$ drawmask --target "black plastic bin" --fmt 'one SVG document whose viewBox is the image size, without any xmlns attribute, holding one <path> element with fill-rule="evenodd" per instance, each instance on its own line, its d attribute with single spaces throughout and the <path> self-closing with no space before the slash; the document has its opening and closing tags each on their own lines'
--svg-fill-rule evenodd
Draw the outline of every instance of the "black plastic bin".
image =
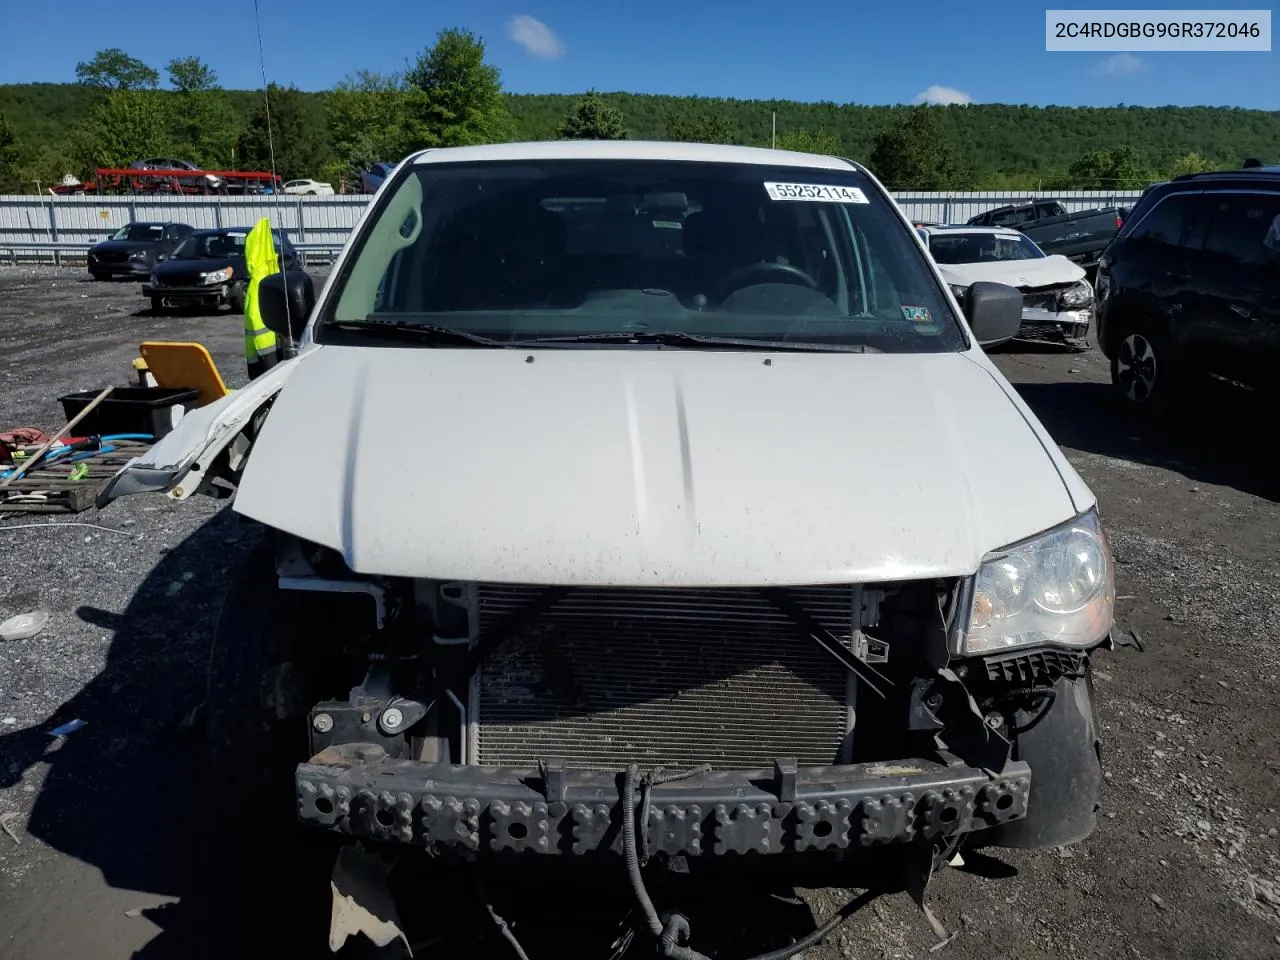
<svg viewBox="0 0 1280 960">
<path fill-rule="evenodd" d="M 118 387 L 73 428 L 72 434 L 76 436 L 130 434 L 149 434 L 158 440 L 172 429 L 172 407 L 179 405 L 187 409 L 200 393 L 197 389 L 149 387 Z M 58 398 L 68 422 L 84 409 L 101 391 L 91 390 L 71 394 Z"/>
</svg>

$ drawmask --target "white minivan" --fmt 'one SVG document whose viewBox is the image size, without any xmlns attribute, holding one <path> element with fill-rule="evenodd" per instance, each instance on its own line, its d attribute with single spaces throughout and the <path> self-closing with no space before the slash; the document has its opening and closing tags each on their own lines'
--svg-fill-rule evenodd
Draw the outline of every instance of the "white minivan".
<svg viewBox="0 0 1280 960">
<path fill-rule="evenodd" d="M 211 661 L 209 727 L 228 815 L 272 824 L 271 812 L 357 840 L 425 849 L 447 863 L 562 865 L 629 875 L 642 907 L 646 871 L 765 863 L 841 879 L 865 855 L 949 861 L 962 844 L 1045 848 L 1078 841 L 1093 831 L 1102 775 L 1089 658 L 1113 629 L 1113 564 L 1093 495 L 978 343 L 1012 337 L 1023 316 L 1017 289 L 975 281 L 961 310 L 909 222 L 867 169 L 841 158 L 741 147 L 635 142 L 555 142 L 426 150 L 402 161 L 373 199 L 314 304 L 291 302 L 271 279 L 260 290 L 265 321 L 284 339 L 298 340 L 297 354 L 219 402 L 195 411 L 115 479 L 101 500 L 152 490 L 176 499 L 235 487 L 233 510 L 263 527 L 262 544 L 228 598 Z"/>
</svg>

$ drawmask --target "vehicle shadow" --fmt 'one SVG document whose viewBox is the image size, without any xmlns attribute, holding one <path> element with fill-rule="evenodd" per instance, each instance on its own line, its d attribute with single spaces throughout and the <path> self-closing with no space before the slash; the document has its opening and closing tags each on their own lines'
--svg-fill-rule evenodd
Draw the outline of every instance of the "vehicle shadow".
<svg viewBox="0 0 1280 960">
<path fill-rule="evenodd" d="M 1150 420 L 1125 409 L 1114 395 L 1110 383 L 1074 382 L 1020 382 L 1015 378 L 1010 381 L 1060 446 L 1088 453 L 1172 470 L 1196 482 L 1225 486 L 1274 501 L 1280 501 L 1280 476 L 1271 465 L 1275 461 L 1267 438 L 1272 431 L 1261 426 L 1269 420 L 1258 408 L 1261 401 L 1243 391 L 1222 383 L 1210 383 L 1199 389 L 1193 401 L 1160 420 Z"/>
<path fill-rule="evenodd" d="M 25 830 L 29 837 L 99 870 L 106 887 L 154 896 L 158 904 L 141 911 L 160 931 L 133 955 L 138 960 L 329 958 L 328 929 L 333 848 L 331 835 L 311 832 L 295 834 L 266 850 L 250 849 L 220 829 L 200 731 L 185 723 L 203 700 L 208 647 L 230 573 L 258 541 L 258 530 L 224 509 L 163 556 L 142 582 L 121 614 L 82 606 L 80 618 L 114 634 L 103 671 L 38 727 L 0 736 L 0 786 L 12 786 L 37 763 L 48 769 Z M 634 917 L 634 900 L 620 862 L 617 873 L 598 878 L 532 875 L 489 882 L 494 907 L 511 923 L 533 958 L 607 958 Z M 814 911 L 783 884 L 744 878 L 731 872 L 708 882 L 652 881 L 651 892 L 660 910 L 679 909 L 691 922 L 694 947 L 712 957 L 748 956 L 800 939 L 815 929 Z M 413 888 L 399 898 L 406 925 L 418 956 L 513 956 L 467 880 L 450 874 L 434 890 Z M 68 904 L 65 917 L 94 930 L 119 922 L 118 899 L 96 896 L 90 887 Z M 76 718 L 86 726 L 54 742 L 46 731 Z M 648 956 L 653 944 L 640 934 L 626 955 Z M 342 955 L 365 956 L 363 939 Z"/>
<path fill-rule="evenodd" d="M 162 931 L 135 956 L 144 958 L 265 957 L 306 955 L 304 947 L 314 942 L 317 957 L 325 944 L 328 902 L 327 872 L 307 872 L 302 851 L 265 860 L 237 847 L 218 832 L 200 735 L 184 728 L 184 720 L 202 700 L 208 645 L 227 579 L 224 572 L 256 541 L 256 533 L 225 509 L 165 555 L 139 586 L 122 615 L 83 606 L 77 613 L 85 620 L 115 631 L 103 671 L 39 726 L 0 737 L 0 786 L 12 786 L 36 763 L 48 764 L 47 773 L 26 827 L 27 834 L 54 849 L 99 869 L 105 886 L 178 901 L 143 911 Z M 91 925 L 106 907 L 88 891 L 67 906 L 67 921 Z M 46 731 L 76 718 L 86 725 L 60 741 L 52 741 Z M 184 584 L 178 596 L 171 591 L 176 582 Z"/>
</svg>

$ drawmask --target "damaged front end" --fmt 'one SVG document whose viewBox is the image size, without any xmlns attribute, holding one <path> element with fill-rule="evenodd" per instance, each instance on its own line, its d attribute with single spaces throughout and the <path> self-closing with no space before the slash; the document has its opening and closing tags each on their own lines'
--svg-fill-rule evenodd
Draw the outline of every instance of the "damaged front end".
<svg viewBox="0 0 1280 960">
<path fill-rule="evenodd" d="M 1022 322 L 1016 340 L 1064 345 L 1075 350 L 1087 350 L 1089 346 L 1088 337 L 1095 320 L 1094 290 L 1086 280 L 1042 286 L 1019 286 L 1023 296 Z"/>
<path fill-rule="evenodd" d="M 344 696 L 316 702 L 307 716 L 311 757 L 295 770 L 298 815 L 305 824 L 356 837 L 497 862 L 517 854 L 576 861 L 583 868 L 615 869 L 619 859 L 678 861 L 688 871 L 750 852 L 788 861 L 801 873 L 893 844 L 946 846 L 972 833 L 977 842 L 1040 847 L 1076 841 L 1092 831 L 1100 776 L 1086 652 L 1044 649 L 961 656 L 975 593 L 973 580 L 776 588 L 627 588 L 368 579 L 345 572 L 340 557 L 328 550 L 286 538 L 279 559 L 280 588 L 363 597 L 368 620 L 359 637 L 365 676 Z"/>
</svg>

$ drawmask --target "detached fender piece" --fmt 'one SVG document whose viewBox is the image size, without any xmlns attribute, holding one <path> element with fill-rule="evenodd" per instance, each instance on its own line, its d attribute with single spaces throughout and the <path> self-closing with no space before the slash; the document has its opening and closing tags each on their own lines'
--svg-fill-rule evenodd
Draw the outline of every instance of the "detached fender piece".
<svg viewBox="0 0 1280 960">
<path fill-rule="evenodd" d="M 301 358 L 292 358 L 273 367 L 256 380 L 218 400 L 184 415 L 174 429 L 146 452 L 127 463 L 105 486 L 97 498 L 96 505 L 100 509 L 118 498 L 139 493 L 165 493 L 177 500 L 185 500 L 198 490 L 209 467 L 223 451 L 237 439 L 259 409 L 278 394 Z M 184 482 L 193 473 L 200 474 L 195 483 Z M 241 460 L 248 451 L 247 445 L 240 453 Z"/>
</svg>

